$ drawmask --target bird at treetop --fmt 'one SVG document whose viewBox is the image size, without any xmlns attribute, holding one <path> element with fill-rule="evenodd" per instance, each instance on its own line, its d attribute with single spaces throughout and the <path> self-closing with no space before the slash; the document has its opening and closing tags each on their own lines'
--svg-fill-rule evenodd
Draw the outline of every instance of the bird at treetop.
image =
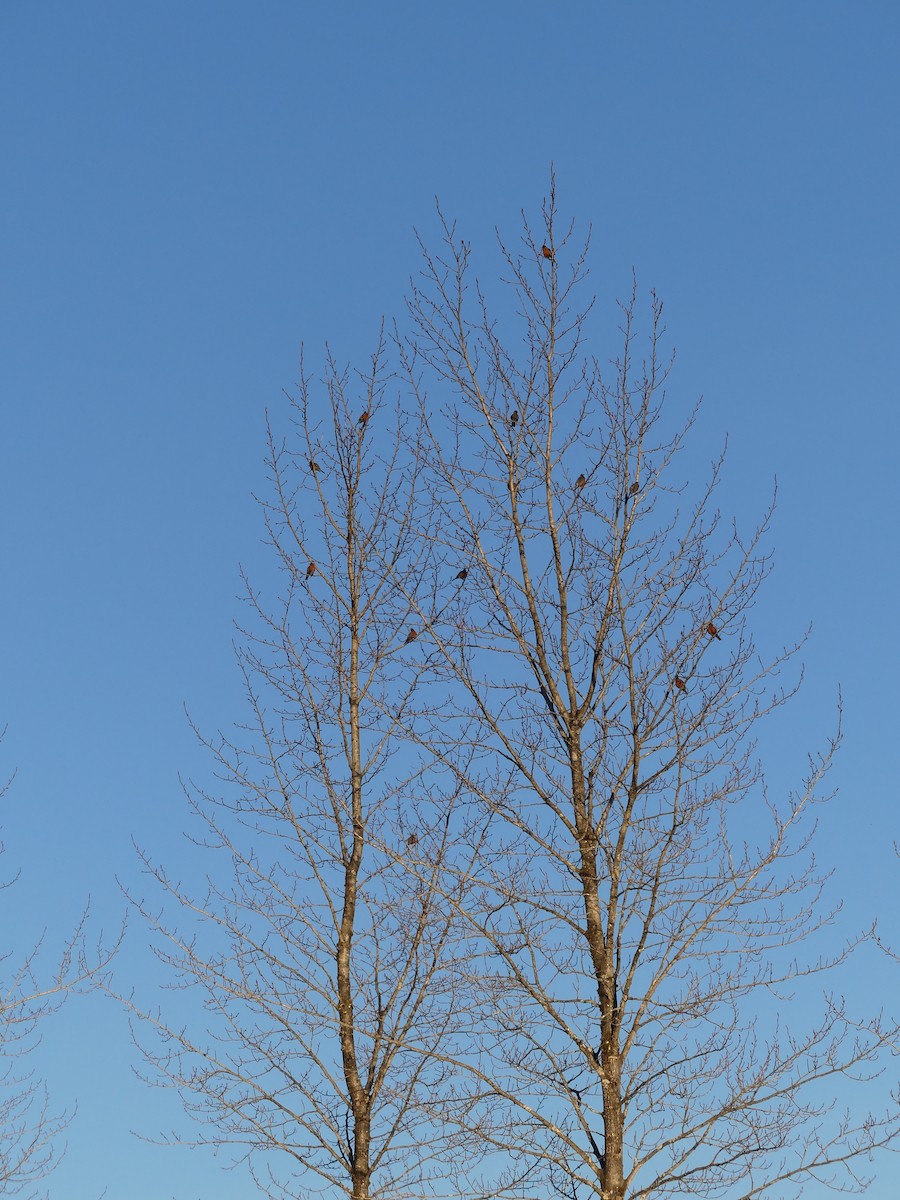
<svg viewBox="0 0 900 1200">
<path fill-rule="evenodd" d="M 519 414 L 517 410 L 514 410 L 510 417 L 510 425 L 513 426 L 517 425 L 519 418 Z"/>
<path fill-rule="evenodd" d="M 308 579 L 317 573 L 317 568 L 314 562 L 310 561 L 306 570 L 306 578 Z"/>
<path fill-rule="evenodd" d="M 674 682 L 675 686 L 679 691 L 686 692 L 687 689 L 685 681 L 677 674 L 674 678 Z"/>
<path fill-rule="evenodd" d="M 586 476 L 582 473 L 580 474 L 575 483 L 575 489 L 579 490 L 586 486 L 587 480 Z"/>
<path fill-rule="evenodd" d="M 359 418 L 358 424 L 363 428 L 367 424 L 370 419 L 371 414 L 368 410 L 363 412 Z"/>
<path fill-rule="evenodd" d="M 712 637 L 721 641 L 721 637 L 716 626 L 711 621 L 705 626 L 705 631 Z"/>
<path fill-rule="evenodd" d="M 464 581 L 466 580 L 468 573 L 468 568 L 464 568 L 455 576 L 455 580 Z"/>
<path fill-rule="evenodd" d="M 407 837 L 406 841 L 407 847 L 415 847 L 418 843 L 418 835 L 414 832 Z"/>
<path fill-rule="evenodd" d="M 628 496 L 633 496 L 637 494 L 640 488 L 639 480 L 635 480 L 631 485 L 627 492 Z"/>
<path fill-rule="evenodd" d="M 554 258 L 554 253 L 552 249 L 545 244 L 542 244 L 541 251 L 544 258 L 552 262 Z"/>
<path fill-rule="evenodd" d="M 312 473 L 320 472 L 321 468 L 314 458 L 309 458 L 309 466 Z"/>
<path fill-rule="evenodd" d="M 415 641 L 419 636 L 417 631 L 411 626 L 405 640 L 404 645 L 408 644 Z"/>
</svg>

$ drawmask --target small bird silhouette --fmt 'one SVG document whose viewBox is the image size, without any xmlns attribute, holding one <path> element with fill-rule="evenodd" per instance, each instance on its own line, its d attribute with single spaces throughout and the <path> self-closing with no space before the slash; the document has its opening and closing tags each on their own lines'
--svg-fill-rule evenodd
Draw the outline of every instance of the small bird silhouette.
<svg viewBox="0 0 900 1200">
<path fill-rule="evenodd" d="M 712 637 L 721 641 L 721 637 L 716 626 L 710 621 L 706 626 L 706 632 Z"/>
<path fill-rule="evenodd" d="M 358 423 L 360 427 L 365 427 L 370 419 L 371 415 L 370 411 L 366 410 L 360 415 Z"/>
<path fill-rule="evenodd" d="M 636 495 L 639 491 L 640 487 L 639 481 L 635 480 L 631 485 L 627 492 L 628 496 L 632 496 Z"/>
<path fill-rule="evenodd" d="M 516 426 L 519 420 L 519 414 L 517 410 L 514 410 L 510 417 L 510 426 Z"/>
<path fill-rule="evenodd" d="M 575 489 L 579 490 L 585 487 L 587 482 L 586 476 L 582 472 L 578 477 L 575 483 Z"/>
<path fill-rule="evenodd" d="M 411 848 L 416 846 L 419 840 L 417 834 L 414 832 L 407 837 L 406 842 L 407 846 Z"/>
<path fill-rule="evenodd" d="M 306 570 L 306 578 L 308 579 L 317 573 L 317 568 L 314 562 L 310 561 Z"/>
<path fill-rule="evenodd" d="M 554 259 L 554 253 L 552 249 L 545 244 L 543 244 L 541 248 L 541 252 L 544 258 L 552 262 Z"/>
<path fill-rule="evenodd" d="M 468 575 L 468 568 L 464 568 L 455 576 L 455 580 L 465 581 Z"/>
<path fill-rule="evenodd" d="M 677 674 L 674 678 L 674 682 L 675 686 L 678 690 L 682 692 L 686 692 L 687 688 L 685 681 Z"/>
<path fill-rule="evenodd" d="M 309 458 L 309 465 L 311 473 L 316 473 L 321 470 L 320 466 L 314 458 Z"/>
<path fill-rule="evenodd" d="M 411 626 L 405 640 L 404 645 L 408 644 L 415 641 L 419 635 L 417 631 Z"/>
</svg>

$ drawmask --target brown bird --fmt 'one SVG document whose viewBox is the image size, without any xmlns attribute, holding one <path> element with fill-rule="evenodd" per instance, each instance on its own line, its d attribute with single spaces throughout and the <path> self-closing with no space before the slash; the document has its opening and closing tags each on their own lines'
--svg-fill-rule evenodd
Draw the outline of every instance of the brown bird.
<svg viewBox="0 0 900 1200">
<path fill-rule="evenodd" d="M 363 412 L 359 418 L 358 423 L 360 427 L 364 427 L 370 420 L 371 414 L 369 410 Z"/>
<path fill-rule="evenodd" d="M 315 459 L 311 458 L 309 460 L 309 466 L 312 473 L 318 473 L 321 469 L 319 465 Z"/>
<path fill-rule="evenodd" d="M 587 480 L 586 476 L 582 473 L 580 474 L 575 483 L 575 489 L 580 490 L 586 486 Z"/>
<path fill-rule="evenodd" d="M 317 573 L 317 568 L 314 562 L 310 561 L 306 571 L 306 578 L 308 579 Z"/>
<path fill-rule="evenodd" d="M 404 645 L 408 644 L 415 641 L 419 635 L 417 631 L 411 626 L 405 640 Z"/>
<path fill-rule="evenodd" d="M 631 485 L 628 491 L 628 496 L 632 496 L 636 495 L 639 491 L 640 487 L 639 481 L 635 480 Z"/>
<path fill-rule="evenodd" d="M 706 632 L 712 637 L 718 640 L 721 640 L 721 637 L 716 626 L 710 621 L 706 626 Z"/>
<path fill-rule="evenodd" d="M 468 575 L 468 568 L 464 568 L 455 576 L 455 580 L 461 581 L 465 581 Z"/>
<path fill-rule="evenodd" d="M 411 848 L 416 846 L 418 843 L 418 837 L 416 833 L 412 833 L 407 837 L 406 842 L 407 846 Z"/>
<path fill-rule="evenodd" d="M 510 426 L 516 426 L 519 420 L 519 414 L 517 410 L 514 410 L 510 417 Z"/>
<path fill-rule="evenodd" d="M 543 244 L 541 248 L 541 252 L 544 258 L 552 262 L 554 259 L 554 253 L 552 249 L 545 244 Z"/>
<path fill-rule="evenodd" d="M 678 690 L 685 693 L 687 689 L 685 681 L 678 675 L 675 675 L 674 682 L 675 686 Z"/>
</svg>

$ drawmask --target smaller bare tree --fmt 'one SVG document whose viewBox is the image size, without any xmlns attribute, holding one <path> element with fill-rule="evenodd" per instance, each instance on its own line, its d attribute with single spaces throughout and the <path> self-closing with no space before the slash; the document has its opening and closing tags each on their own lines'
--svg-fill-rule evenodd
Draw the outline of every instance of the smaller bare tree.
<svg viewBox="0 0 900 1200">
<path fill-rule="evenodd" d="M 43 934 L 21 962 L 15 963 L 12 951 L 0 955 L 0 1108 L 0 1196 L 16 1196 L 38 1184 L 54 1168 L 61 1154 L 60 1139 L 75 1114 L 52 1108 L 46 1085 L 29 1066 L 28 1061 L 40 1043 L 40 1035 L 46 1019 L 59 1009 L 69 993 L 94 988 L 116 950 L 99 948 L 89 961 L 85 940 L 87 909 L 63 947 L 54 967 L 45 973 L 40 962 L 46 938 Z M 1 891 L 9 890 L 16 881 L 16 876 L 0 884 Z M 0 790 L 0 798 L 7 792 L 10 780 Z"/>
<path fill-rule="evenodd" d="M 251 619 L 238 652 L 253 720 L 239 740 L 206 741 L 230 790 L 220 796 L 189 788 L 188 797 L 209 845 L 230 865 L 226 882 L 212 882 L 199 900 L 145 857 L 145 864 L 185 916 L 199 916 L 200 927 L 184 931 L 139 904 L 160 935 L 157 956 L 184 987 L 202 994 L 206 1016 L 189 1030 L 146 1012 L 141 1042 L 155 1073 L 180 1089 L 187 1109 L 204 1125 L 200 1141 L 235 1147 L 267 1196 L 297 1195 L 297 1187 L 324 1185 L 355 1200 L 422 1193 L 435 1185 L 446 1132 L 433 1121 L 428 1105 L 445 1072 L 436 1055 L 459 1016 L 453 988 L 454 903 L 437 878 L 452 841 L 453 783 L 445 784 L 402 732 L 411 719 L 417 682 L 427 650 L 415 612 L 430 573 L 418 556 L 415 453 L 405 456 L 400 414 L 385 399 L 384 349 L 380 345 L 359 393 L 330 357 L 322 384 L 303 379 L 293 404 L 294 437 L 286 444 L 269 431 L 270 498 L 262 501 L 269 541 L 284 582 L 281 596 L 271 603 L 247 581 Z"/>
</svg>

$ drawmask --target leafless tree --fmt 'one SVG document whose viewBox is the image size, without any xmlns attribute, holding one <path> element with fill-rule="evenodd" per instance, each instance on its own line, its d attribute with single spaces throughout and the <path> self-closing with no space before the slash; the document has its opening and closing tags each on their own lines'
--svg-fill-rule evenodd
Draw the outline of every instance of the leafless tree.
<svg viewBox="0 0 900 1200">
<path fill-rule="evenodd" d="M 283 586 L 273 601 L 246 580 L 250 613 L 238 652 L 253 720 L 239 735 L 208 741 L 226 785 L 222 794 L 187 789 L 205 844 L 229 865 L 226 879 L 212 867 L 206 893 L 198 897 L 145 857 L 146 866 L 176 902 L 176 919 L 139 904 L 158 932 L 158 956 L 183 987 L 202 996 L 206 1016 L 186 1027 L 145 1011 L 139 1036 L 150 1062 L 181 1090 L 187 1108 L 206 1126 L 202 1141 L 235 1147 L 266 1195 L 293 1196 L 319 1187 L 357 1199 L 430 1193 L 447 1167 L 448 1137 L 428 1108 L 448 1070 L 435 1055 L 462 1019 L 454 994 L 460 897 L 438 883 L 455 838 L 456 779 L 401 736 L 415 709 L 416 683 L 427 659 L 417 609 L 433 609 L 436 599 L 423 594 L 431 568 L 419 556 L 415 452 L 407 454 L 400 433 L 402 414 L 388 399 L 383 343 L 365 376 L 350 376 L 329 357 L 322 381 L 302 380 L 292 406 L 293 432 L 286 442 L 269 429 L 270 495 L 260 502 Z"/>
<path fill-rule="evenodd" d="M 32 1189 L 51 1172 L 61 1153 L 61 1138 L 73 1114 L 51 1108 L 47 1087 L 28 1066 L 28 1057 L 37 1049 L 45 1020 L 58 1010 L 68 994 L 95 986 L 114 952 L 101 947 L 89 963 L 85 943 L 86 911 L 50 970 L 45 970 L 42 962 L 45 936 L 16 964 L 10 951 L 0 956 L 2 971 L 0 978 L 0 1196 L 15 1196 Z M 7 891 L 15 882 L 14 877 L 0 885 L 0 890 Z M 10 920 L 9 926 L 22 928 L 22 920 Z M 6 793 L 9 783 L 0 788 L 0 796 Z"/>
<path fill-rule="evenodd" d="M 676 474 L 695 413 L 673 420 L 664 402 L 670 361 L 663 353 L 662 305 L 653 294 L 643 327 L 636 290 L 621 308 L 620 348 L 608 370 L 586 351 L 593 305 L 578 302 L 589 250 L 559 225 L 553 188 L 536 233 L 526 220 L 520 250 L 501 245 L 510 291 L 493 308 L 469 269 L 470 249 L 447 221 L 442 251 L 428 252 L 410 301 L 416 328 L 405 355 L 408 378 L 421 403 L 439 539 L 468 568 L 464 600 L 423 623 L 455 686 L 432 750 L 445 763 L 466 751 L 458 776 L 505 828 L 501 852 L 478 868 L 484 903 L 465 909 L 491 969 L 472 974 L 473 994 L 481 997 L 477 1050 L 457 1057 L 478 1108 L 481 1134 L 508 1168 L 492 1185 L 508 1193 L 626 1198 L 782 1196 L 816 1181 L 852 1190 L 861 1184 L 867 1157 L 899 1132 L 896 1102 L 878 1114 L 836 1102 L 883 1068 L 893 1030 L 877 1013 L 860 1019 L 825 985 L 847 963 L 854 945 L 835 945 L 810 840 L 837 734 L 790 794 L 768 794 L 755 740 L 797 689 L 779 682 L 797 647 L 760 656 L 750 616 L 768 570 L 769 511 L 748 536 L 719 518 L 714 495 L 723 462 L 685 488 Z M 790 1000 L 815 994 L 820 1014 L 806 1028 Z M 496 768 L 489 785 L 474 768 L 490 756 Z M 497 770 L 508 772 L 508 786 L 496 788 Z"/>
</svg>

